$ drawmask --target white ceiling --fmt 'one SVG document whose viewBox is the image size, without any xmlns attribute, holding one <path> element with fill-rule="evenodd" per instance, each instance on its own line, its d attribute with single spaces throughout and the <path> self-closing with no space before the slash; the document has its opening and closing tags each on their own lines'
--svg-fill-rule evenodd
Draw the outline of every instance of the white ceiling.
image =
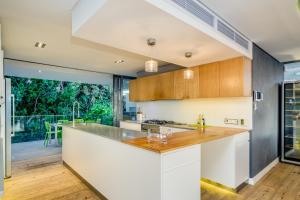
<svg viewBox="0 0 300 200">
<path fill-rule="evenodd" d="M 200 0 L 222 17 L 237 29 L 273 56 L 282 62 L 296 60 L 300 60 L 300 12 L 297 6 L 297 0 Z"/>
<path fill-rule="evenodd" d="M 242 54 L 218 41 L 210 36 L 186 23 L 144 0 L 129 0 L 89 1 L 81 0 L 82 4 L 78 4 L 73 13 L 73 20 L 80 23 L 73 23 L 73 35 L 87 40 L 144 55 L 179 65 L 188 67 L 234 57 L 241 56 Z M 146 43 L 147 38 L 156 38 L 157 44 L 153 49 L 149 48 Z M 189 59 L 185 58 L 184 54 L 189 51 L 193 53 L 193 57 Z M 84 4 L 84 9 L 77 8 Z"/>
<path fill-rule="evenodd" d="M 28 0 L 24 1 L 16 0 L 0 0 L 0 21 L 2 25 L 2 42 L 5 53 L 5 57 L 38 62 L 49 64 L 82 69 L 86 69 L 94 71 L 128 75 L 135 75 L 137 71 L 142 70 L 146 58 L 142 56 L 125 51 L 75 38 L 71 36 L 71 9 L 78 0 Z M 46 49 L 34 48 L 35 41 L 43 41 L 47 43 Z M 124 58 L 125 62 L 121 64 L 115 64 L 113 61 Z"/>
</svg>

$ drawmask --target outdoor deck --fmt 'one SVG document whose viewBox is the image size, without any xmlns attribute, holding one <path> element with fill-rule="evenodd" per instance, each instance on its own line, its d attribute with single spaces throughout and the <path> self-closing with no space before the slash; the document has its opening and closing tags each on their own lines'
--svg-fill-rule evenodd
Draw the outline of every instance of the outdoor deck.
<svg viewBox="0 0 300 200">
<path fill-rule="evenodd" d="M 16 174 L 20 171 L 32 169 L 37 168 L 51 164 L 57 163 L 61 162 L 61 146 L 52 143 L 46 148 L 43 144 L 44 140 L 40 140 L 38 141 L 28 142 L 18 143 L 12 144 L 12 174 Z"/>
</svg>

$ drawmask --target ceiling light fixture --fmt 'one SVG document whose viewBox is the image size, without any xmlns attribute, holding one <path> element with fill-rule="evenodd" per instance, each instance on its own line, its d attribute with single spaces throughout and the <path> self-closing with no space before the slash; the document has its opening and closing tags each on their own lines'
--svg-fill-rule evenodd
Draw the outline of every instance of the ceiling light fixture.
<svg viewBox="0 0 300 200">
<path fill-rule="evenodd" d="M 185 71 L 184 69 L 184 79 L 188 79 L 187 80 L 195 78 L 194 77 L 194 71 L 190 69 L 186 69 Z M 187 52 L 186 51 L 185 56 L 187 59 L 192 57 L 192 52 Z"/>
<path fill-rule="evenodd" d="M 46 47 L 46 43 L 40 42 L 36 42 L 34 46 L 38 48 L 45 48 Z"/>
<path fill-rule="evenodd" d="M 158 62 L 154 60 L 151 57 L 151 59 L 145 62 L 145 71 L 148 72 L 157 72 L 158 70 Z M 149 38 L 147 41 L 147 45 L 151 47 L 154 47 L 156 43 L 156 40 L 153 38 Z"/>
<path fill-rule="evenodd" d="M 125 62 L 125 61 L 121 59 L 119 60 L 114 61 L 114 63 L 119 64 Z"/>
</svg>

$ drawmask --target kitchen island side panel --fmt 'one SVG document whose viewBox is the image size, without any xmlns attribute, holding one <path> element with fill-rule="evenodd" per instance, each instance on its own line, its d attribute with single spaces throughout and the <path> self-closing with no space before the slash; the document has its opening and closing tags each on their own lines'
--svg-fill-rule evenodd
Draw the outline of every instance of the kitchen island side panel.
<svg viewBox="0 0 300 200">
<path fill-rule="evenodd" d="M 96 134 L 86 132 L 69 127 L 63 127 L 63 144 L 62 151 L 63 161 L 91 185 L 103 195 L 110 200 L 180 200 L 184 197 L 188 197 L 189 200 L 199 200 L 201 191 L 200 186 L 200 182 L 201 172 L 200 168 L 201 152 L 200 144 L 163 153 L 158 153 L 140 148 L 100 136 Z"/>
<path fill-rule="evenodd" d="M 161 167 L 160 154 L 133 147 L 119 142 L 82 131 L 67 127 L 63 127 L 63 140 L 62 153 L 63 161 L 65 162 L 75 171 L 90 184 L 107 198 L 110 200 L 140 200 L 138 199 L 148 200 L 161 199 Z"/>
</svg>

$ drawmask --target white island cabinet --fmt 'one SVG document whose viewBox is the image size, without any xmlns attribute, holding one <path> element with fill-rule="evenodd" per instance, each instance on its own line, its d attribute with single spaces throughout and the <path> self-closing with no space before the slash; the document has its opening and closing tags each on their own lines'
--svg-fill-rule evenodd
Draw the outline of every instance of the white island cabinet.
<svg viewBox="0 0 300 200">
<path fill-rule="evenodd" d="M 250 175 L 249 172 L 249 159 L 250 155 L 249 148 L 249 132 L 245 132 L 229 137 L 204 143 L 201 145 L 202 150 L 201 155 L 202 159 L 202 169 L 201 173 L 202 177 L 209 180 L 223 185 L 224 186 L 234 189 L 236 189 L 244 183 L 248 181 Z"/>
<path fill-rule="evenodd" d="M 93 187 L 109 200 L 200 200 L 200 168 L 201 148 L 200 144 L 190 146 L 163 153 L 154 152 L 123 143 L 122 141 L 130 138 L 141 137 L 142 132 L 136 132 L 119 128 L 103 126 L 102 125 L 78 125 L 74 128 L 66 126 L 63 127 L 63 140 L 62 153 L 63 161 L 75 171 Z"/>
</svg>

